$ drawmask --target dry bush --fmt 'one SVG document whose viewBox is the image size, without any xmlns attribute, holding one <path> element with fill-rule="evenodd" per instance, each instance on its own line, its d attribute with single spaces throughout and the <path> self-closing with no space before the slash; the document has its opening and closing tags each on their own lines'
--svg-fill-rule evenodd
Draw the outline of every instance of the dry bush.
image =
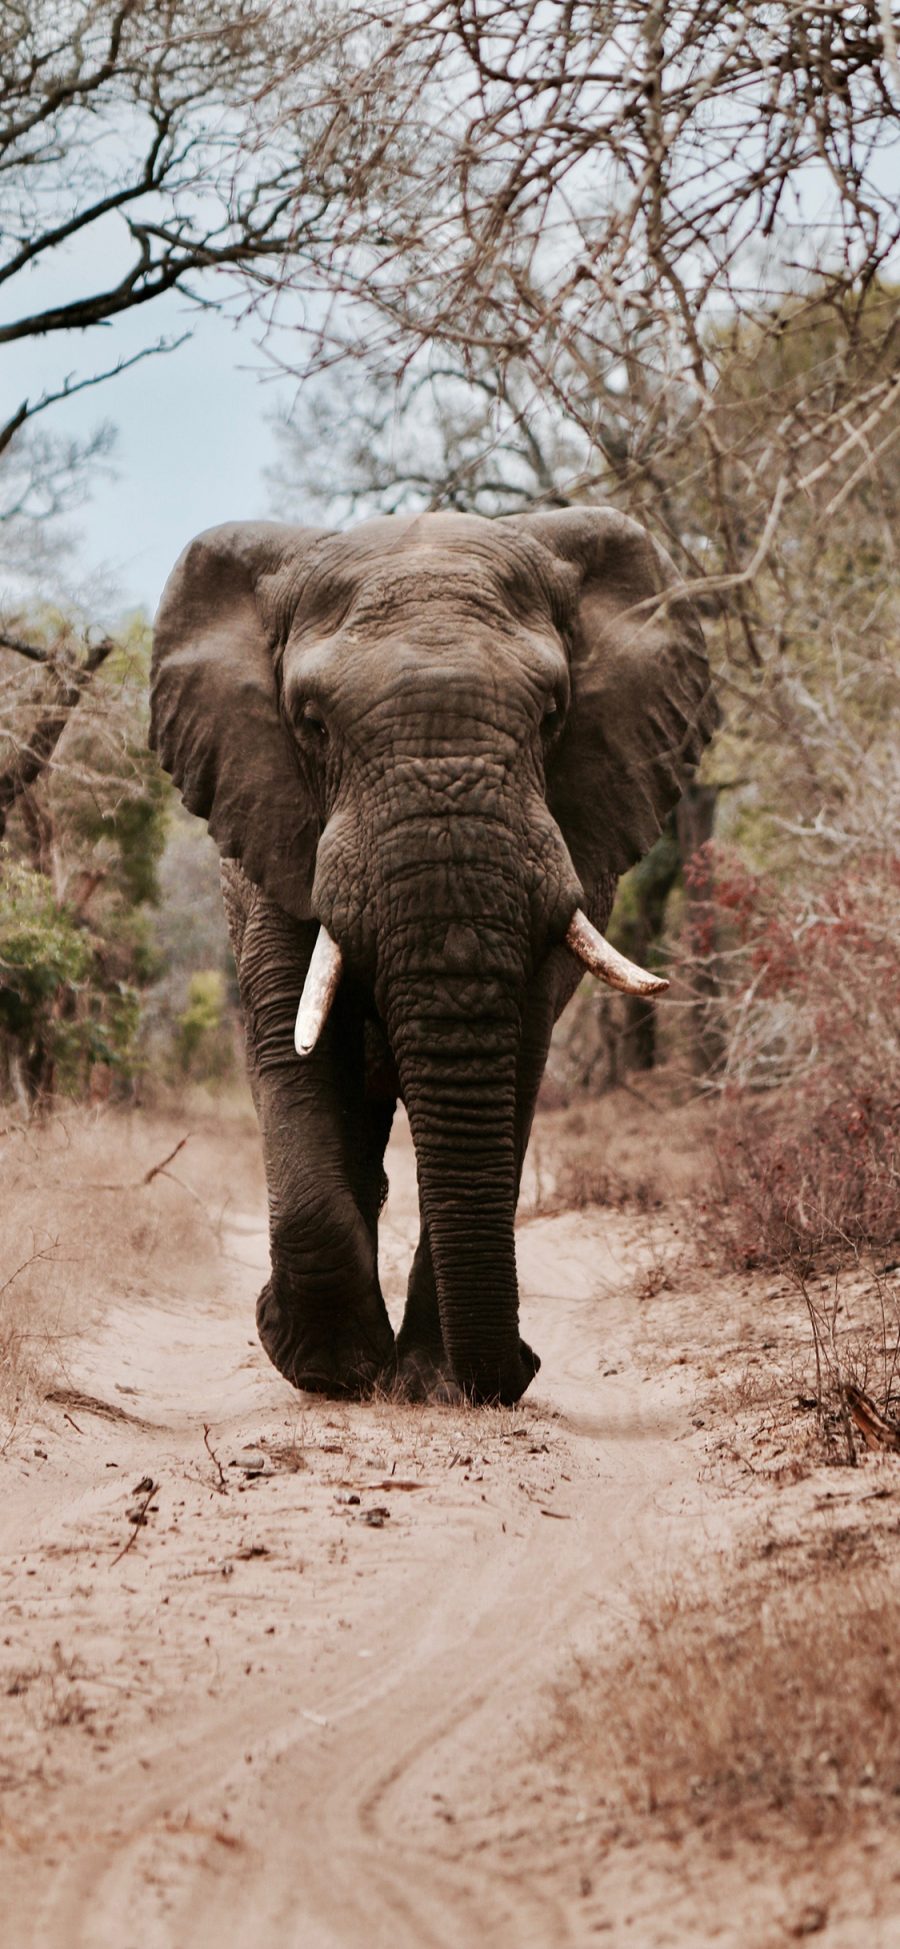
<svg viewBox="0 0 900 1949">
<path fill-rule="evenodd" d="M 739 1318 L 744 1303 L 753 1339 L 730 1347 L 719 1344 L 703 1359 L 703 1381 L 698 1403 L 705 1424 L 713 1429 L 712 1449 L 729 1477 L 732 1463 L 738 1465 L 746 1480 L 787 1483 L 821 1467 L 857 1467 L 870 1449 L 893 1467 L 900 1430 L 900 1286 L 876 1273 L 859 1270 L 835 1273 L 826 1279 L 791 1279 L 777 1295 L 765 1292 L 757 1281 L 728 1282 L 723 1295 L 730 1319 Z M 867 1434 L 856 1410 L 861 1393 L 879 1420 Z M 874 1498 L 888 1498 L 893 1492 L 887 1487 L 872 1492 Z"/>
<path fill-rule="evenodd" d="M 681 1072 L 661 1068 L 642 1077 L 640 1090 L 625 1086 L 581 1098 L 566 1110 L 539 1108 L 526 1161 L 520 1214 L 527 1219 L 596 1208 L 612 1211 L 654 1213 L 675 1200 L 690 1198 L 693 1206 L 710 1179 L 710 1140 L 712 1119 L 709 1102 L 694 1090 L 688 1098 L 683 1094 Z"/>
<path fill-rule="evenodd" d="M 786 1826 L 813 1834 L 849 1827 L 867 1805 L 883 1801 L 900 1812 L 900 1592 L 881 1576 L 847 1578 L 837 1566 L 811 1580 L 753 1592 L 674 1595 L 639 1616 L 635 1649 L 612 1663 L 580 1661 L 577 1682 L 560 1700 L 557 1734 L 569 1764 L 574 1759 L 587 1776 L 596 1802 L 612 1816 L 626 1812 L 660 1817 L 675 1833 L 704 1824 L 750 1833 L 752 1819 L 776 1815 L 782 1835 Z"/>
<path fill-rule="evenodd" d="M 36 1663 L 6 1674 L 4 1688 L 8 1697 L 26 1697 L 28 1704 L 29 1716 L 35 1724 L 46 1730 L 75 1725 L 85 1726 L 90 1730 L 96 1707 L 87 1702 L 82 1683 L 89 1675 L 76 1657 L 67 1657 L 58 1641 L 53 1647 L 51 1659 L 45 1663 Z"/>
<path fill-rule="evenodd" d="M 838 1272 L 831 1279 L 815 1282 L 798 1269 L 793 1277 L 806 1309 L 812 1343 L 806 1382 L 806 1405 L 816 1405 L 817 1447 L 827 1460 L 855 1465 L 866 1445 L 879 1450 L 895 1450 L 900 1438 L 900 1291 L 880 1269 L 875 1268 L 855 1279 Z M 854 1390 L 881 1419 L 875 1428 L 861 1424 L 852 1399 Z"/>
<path fill-rule="evenodd" d="M 528 1212 L 529 1217 L 555 1216 L 570 1211 L 581 1211 L 596 1207 L 622 1209 L 634 1203 L 642 1210 L 646 1206 L 645 1187 L 639 1186 L 635 1189 L 619 1171 L 590 1156 L 563 1153 L 553 1168 L 551 1184 L 545 1184 L 542 1177 Z"/>
<path fill-rule="evenodd" d="M 203 1116 L 177 1120 L 128 1114 L 81 1112 L 6 1131 L 0 1163 L 0 1414 L 9 1423 L 62 1379 L 73 1343 L 105 1307 L 141 1293 L 179 1300 L 195 1268 L 206 1265 L 220 1253 L 222 1221 L 229 1203 L 255 1202 L 261 1190 L 259 1163 L 242 1119 L 224 1123 L 207 1108 Z M 155 1170 L 186 1134 L 188 1141 L 165 1169 Z"/>
<path fill-rule="evenodd" d="M 808 1267 L 823 1254 L 840 1257 L 864 1247 L 887 1250 L 900 1235 L 900 996 L 894 943 L 900 923 L 900 861 L 873 857 L 796 896 L 785 895 L 774 880 L 752 873 L 738 859 L 717 854 L 715 923 L 728 951 L 719 955 L 719 995 L 715 1004 L 723 1027 L 722 1111 L 717 1141 L 718 1178 L 702 1202 L 700 1216 L 706 1239 L 733 1264 Z M 686 957 L 688 976 L 697 957 L 696 943 Z"/>
</svg>

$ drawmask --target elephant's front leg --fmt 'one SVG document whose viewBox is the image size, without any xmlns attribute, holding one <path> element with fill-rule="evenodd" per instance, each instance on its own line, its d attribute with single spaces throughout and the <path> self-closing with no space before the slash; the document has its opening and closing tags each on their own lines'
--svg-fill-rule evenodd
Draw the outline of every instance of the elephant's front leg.
<svg viewBox="0 0 900 1949">
<path fill-rule="evenodd" d="M 397 1341 L 397 1389 L 404 1398 L 412 1400 L 455 1400 L 461 1398 L 461 1392 L 453 1380 L 445 1349 L 439 1313 L 437 1290 L 428 1235 L 423 1223 L 409 1278 L 406 1308 Z"/>
<path fill-rule="evenodd" d="M 393 1359 L 393 1335 L 379 1285 L 377 1262 L 377 1221 L 383 1155 L 391 1114 L 366 1106 L 362 1007 L 349 984 L 343 985 L 324 1033 L 312 1056 L 300 1060 L 293 1049 L 293 1023 L 317 929 L 296 924 L 258 893 L 244 921 L 238 963 L 253 1091 L 263 1139 L 269 1206 L 271 1273 L 257 1304 L 257 1323 L 263 1346 L 280 1372 L 298 1388 L 341 1395 L 363 1393 Z"/>
</svg>

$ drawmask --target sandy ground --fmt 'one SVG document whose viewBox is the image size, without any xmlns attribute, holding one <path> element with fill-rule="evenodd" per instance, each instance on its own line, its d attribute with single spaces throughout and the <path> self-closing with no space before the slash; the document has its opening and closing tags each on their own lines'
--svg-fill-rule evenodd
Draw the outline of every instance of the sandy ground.
<svg viewBox="0 0 900 1949">
<path fill-rule="evenodd" d="M 548 1735 L 556 1688 L 571 1683 L 573 1661 L 626 1643 L 638 1603 L 697 1564 L 736 1550 L 756 1514 L 710 1458 L 710 1430 L 697 1410 L 697 1368 L 658 1357 L 646 1304 L 659 1243 L 631 1212 L 574 1212 L 526 1218 L 519 1231 L 524 1328 L 545 1362 L 532 1396 L 514 1413 L 333 1405 L 295 1395 L 267 1363 L 254 1338 L 252 1303 L 267 1261 L 262 1209 L 230 1216 L 223 1260 L 166 1302 L 133 1294 L 102 1316 L 68 1356 L 66 1383 L 9 1447 L 0 1512 L 4 1795 L 0 1884 L 3 1949 L 250 1949 L 263 1941 L 278 1949 L 528 1949 L 592 1943 L 770 1945 L 810 1933 L 832 1949 L 900 1942 L 900 1910 L 855 1934 L 854 1875 L 826 1916 L 799 1860 L 754 1886 L 733 1849 L 712 1868 L 692 1847 L 621 1833 L 598 1848 L 590 1803 Z M 393 1145 L 382 1262 L 391 1307 L 401 1296 L 417 1216 L 412 1151 L 403 1135 Z M 703 1323 L 684 1294 L 672 1334 Z"/>
</svg>

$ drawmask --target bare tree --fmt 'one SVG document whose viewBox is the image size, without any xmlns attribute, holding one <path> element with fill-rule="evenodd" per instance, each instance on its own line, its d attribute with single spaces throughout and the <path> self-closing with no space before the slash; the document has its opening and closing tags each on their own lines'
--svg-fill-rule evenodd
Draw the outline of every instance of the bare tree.
<svg viewBox="0 0 900 1949">
<path fill-rule="evenodd" d="M 900 73 L 879 0 L 770 5 L 597 5 L 594 0 L 445 0 L 445 5 L 385 12 L 350 9 L 361 47 L 355 75 L 343 68 L 334 96 L 335 130 L 357 125 L 379 132 L 331 209 L 328 235 L 312 251 L 333 296 L 332 310 L 306 348 L 323 367 L 347 355 L 401 379 L 423 355 L 428 372 L 449 367 L 494 394 L 494 443 L 511 415 L 524 431 L 553 404 L 582 443 L 582 466 L 622 503 L 647 509 L 677 549 L 689 575 L 728 590 L 751 657 L 750 584 L 771 553 L 785 506 L 827 483 L 823 509 L 896 438 L 900 367 L 897 303 L 887 283 L 900 241 L 896 172 L 900 151 Z M 776 440 L 748 441 L 746 425 L 723 425 L 717 390 L 739 340 L 778 342 L 788 319 L 827 308 L 835 324 L 833 352 L 799 389 L 786 386 Z"/>
<path fill-rule="evenodd" d="M 0 23 L 0 285 L 4 292 L 3 345 L 77 331 L 89 335 L 130 311 L 153 305 L 174 290 L 202 305 L 215 302 L 213 275 L 247 269 L 265 282 L 291 253 L 296 264 L 308 233 L 322 224 L 330 187 L 314 156 L 320 114 L 307 70 L 333 30 L 314 13 L 280 0 L 264 9 L 238 0 L 92 0 L 7 0 Z M 35 414 L 73 392 L 114 375 L 128 361 L 114 360 L 73 372 L 58 388 L 21 402 L 0 429 L 0 451 Z M 88 260 L 103 267 L 86 289 L 61 290 L 71 245 L 89 245 Z M 148 350 L 171 343 L 150 339 Z"/>
<path fill-rule="evenodd" d="M 5 748 L 0 793 L 4 814 L 51 759 L 68 716 L 84 695 L 105 656 L 95 641 L 78 649 L 68 620 L 46 621 L 65 536 L 58 519 L 81 500 L 112 442 L 108 425 L 76 443 L 44 429 L 44 415 L 72 394 L 101 385 L 150 353 L 171 350 L 182 340 L 154 327 L 150 316 L 172 292 L 182 299 L 182 314 L 236 297 L 239 271 L 263 286 L 278 281 L 289 254 L 296 273 L 308 235 L 321 228 L 336 172 L 320 166 L 316 147 L 325 118 L 313 84 L 315 59 L 326 54 L 336 31 L 328 16 L 279 0 L 264 9 L 242 0 L 7 0 L 0 13 L 0 344 L 11 347 L 36 338 L 62 351 L 61 377 L 18 401 L 0 425 L 0 538 L 3 544 L 4 703 L 15 693 L 15 659 L 45 668 L 37 702 L 30 686 L 21 698 L 30 729 L 22 736 L 22 711 L 4 711 Z M 128 356 L 116 352 L 113 328 L 125 313 L 148 310 L 147 344 Z"/>
<path fill-rule="evenodd" d="M 391 172 L 362 163 L 313 253 L 332 305 L 308 333 L 296 369 L 304 374 L 293 433 L 285 434 L 279 493 L 294 483 L 332 513 L 452 505 L 495 514 L 535 501 L 610 499 L 649 522 L 669 545 L 707 616 L 727 720 L 702 793 L 707 813 L 720 786 L 721 824 L 755 863 L 806 881 L 849 859 L 890 849 L 896 794 L 897 641 L 900 629 L 895 510 L 900 481 L 900 202 L 900 80 L 893 15 L 883 1 L 792 0 L 770 6 L 596 4 L 593 0 L 446 0 L 432 7 L 353 13 L 361 58 L 348 32 L 341 82 L 343 114 L 380 133 Z M 684 907 L 710 913 L 711 884 L 701 848 Z M 696 974 L 701 998 L 714 990 L 715 944 Z"/>
<path fill-rule="evenodd" d="M 335 192 L 327 234 L 309 247 L 332 304 L 303 342 L 299 429 L 284 465 L 322 505 L 338 489 L 338 508 L 458 505 L 496 513 L 530 500 L 612 499 L 650 522 L 667 542 L 707 615 L 723 675 L 729 731 L 721 762 L 726 784 L 757 774 L 753 743 L 768 749 L 762 791 L 795 824 L 852 795 L 846 774 L 847 736 L 865 744 L 869 777 L 886 761 L 885 720 L 898 618 L 894 520 L 900 446 L 900 216 L 900 76 L 891 14 L 882 1 L 789 0 L 769 6 L 595 4 L 597 0 L 442 0 L 431 8 L 349 9 L 340 75 L 333 80 L 333 142 L 351 125 L 369 132 L 347 192 Z M 355 361 L 359 377 L 333 379 L 340 361 Z"/>
<path fill-rule="evenodd" d="M 32 690 L 24 707 L 20 685 L 16 687 L 16 711 L 8 714 L 4 728 L 0 777 L 0 840 L 4 836 L 10 811 L 35 784 L 51 761 L 71 713 L 115 646 L 109 638 L 89 645 L 80 657 L 61 644 L 45 649 L 0 632 L 0 648 L 42 666 L 45 678 L 40 690 Z"/>
<path fill-rule="evenodd" d="M 448 352 L 442 359 L 418 356 L 397 381 L 385 374 L 358 374 L 349 395 L 331 373 L 314 376 L 300 388 L 292 412 L 274 423 L 282 455 L 269 474 L 278 509 L 312 508 L 332 519 L 347 514 L 415 512 L 442 507 L 493 515 L 542 504 L 554 507 L 592 498 L 607 473 L 603 460 L 591 470 L 584 440 L 557 409 L 527 412 L 517 396 L 518 371 L 508 370 L 501 382 L 488 361 L 463 361 Z"/>
</svg>

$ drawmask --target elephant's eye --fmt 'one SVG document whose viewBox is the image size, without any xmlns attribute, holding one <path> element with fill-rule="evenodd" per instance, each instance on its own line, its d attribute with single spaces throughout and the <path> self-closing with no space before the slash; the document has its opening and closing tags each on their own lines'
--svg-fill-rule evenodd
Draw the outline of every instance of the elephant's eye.
<svg viewBox="0 0 900 1949">
<path fill-rule="evenodd" d="M 556 695 L 552 695 L 546 700 L 542 716 L 542 731 L 545 738 L 552 740 L 560 730 L 563 722 L 563 711 L 560 701 Z"/>
<path fill-rule="evenodd" d="M 323 743 L 327 735 L 327 728 L 325 720 L 318 706 L 311 701 L 307 701 L 303 706 L 300 715 L 300 728 L 314 741 Z"/>
</svg>

